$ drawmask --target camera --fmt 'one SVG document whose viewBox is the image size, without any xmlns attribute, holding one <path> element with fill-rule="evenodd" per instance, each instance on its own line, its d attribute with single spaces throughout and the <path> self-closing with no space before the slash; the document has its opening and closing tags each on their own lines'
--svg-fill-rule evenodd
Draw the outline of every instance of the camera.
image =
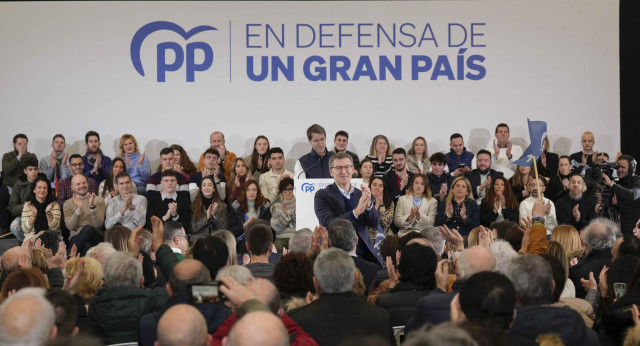
<svg viewBox="0 0 640 346">
<path fill-rule="evenodd" d="M 619 164 L 615 162 L 605 162 L 598 164 L 594 167 L 586 170 L 584 178 L 585 178 L 585 182 L 588 188 L 593 188 L 597 186 L 601 183 L 604 173 L 612 180 L 614 179 L 613 175 L 615 170 L 619 169 Z"/>
<path fill-rule="evenodd" d="M 227 298 L 220 292 L 219 288 L 221 284 L 219 281 L 213 281 L 211 282 L 206 282 L 190 284 L 188 286 L 188 291 L 190 295 L 190 302 L 193 304 L 202 304 L 207 302 L 212 303 L 218 302 Z"/>
</svg>

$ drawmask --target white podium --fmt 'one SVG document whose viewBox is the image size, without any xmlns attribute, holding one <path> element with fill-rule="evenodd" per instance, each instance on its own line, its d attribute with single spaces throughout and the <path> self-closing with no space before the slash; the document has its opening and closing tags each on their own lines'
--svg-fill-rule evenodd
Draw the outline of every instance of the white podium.
<svg viewBox="0 0 640 346">
<path fill-rule="evenodd" d="M 296 229 L 307 228 L 312 230 L 320 224 L 315 214 L 314 207 L 314 197 L 316 192 L 327 187 L 329 185 L 334 183 L 334 179 L 294 179 L 294 188 L 296 200 Z M 359 188 L 362 183 L 361 177 L 356 179 L 351 179 L 351 183 L 354 188 Z"/>
</svg>

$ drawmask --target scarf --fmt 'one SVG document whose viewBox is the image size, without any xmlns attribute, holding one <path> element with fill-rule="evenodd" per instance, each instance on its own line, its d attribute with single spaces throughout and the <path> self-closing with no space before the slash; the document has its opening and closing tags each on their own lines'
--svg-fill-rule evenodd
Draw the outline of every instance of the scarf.
<svg viewBox="0 0 640 346">
<path fill-rule="evenodd" d="M 97 153 L 90 153 L 88 150 L 86 153 L 87 161 L 87 165 L 91 167 L 93 167 L 95 164 L 97 156 L 104 156 L 101 150 L 102 149 L 98 149 Z"/>
<path fill-rule="evenodd" d="M 34 194 L 32 192 L 31 197 L 31 201 L 32 205 L 36 208 L 37 212 L 36 220 L 34 226 L 34 233 L 44 230 L 49 230 L 48 218 L 47 220 L 46 210 L 47 206 L 51 203 L 51 199 L 48 195 L 42 203 L 38 201 Z"/>
</svg>

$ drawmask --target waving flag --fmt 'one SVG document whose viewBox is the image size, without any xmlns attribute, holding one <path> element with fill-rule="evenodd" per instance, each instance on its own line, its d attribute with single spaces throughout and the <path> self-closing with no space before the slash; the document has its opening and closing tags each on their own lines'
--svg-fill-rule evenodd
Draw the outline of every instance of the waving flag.
<svg viewBox="0 0 640 346">
<path fill-rule="evenodd" d="M 530 137 L 530 144 L 524 152 L 521 158 L 512 163 L 521 166 L 533 166 L 538 157 L 541 155 L 544 150 L 544 140 L 546 136 L 547 130 L 547 123 L 543 121 L 531 121 L 527 118 Z"/>
</svg>

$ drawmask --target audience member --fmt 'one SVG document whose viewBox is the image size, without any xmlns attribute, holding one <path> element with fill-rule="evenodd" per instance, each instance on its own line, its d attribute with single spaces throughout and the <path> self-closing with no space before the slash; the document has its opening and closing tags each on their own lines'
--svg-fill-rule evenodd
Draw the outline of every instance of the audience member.
<svg viewBox="0 0 640 346">
<path fill-rule="evenodd" d="M 225 181 L 230 182 L 231 167 L 233 163 L 237 157 L 233 152 L 227 151 L 225 138 L 223 133 L 219 131 L 213 131 L 210 136 L 210 148 L 217 150 L 219 157 L 219 166 L 221 166 L 225 179 Z M 199 160 L 198 167 L 198 171 L 202 171 L 204 167 L 204 153 Z"/>
<path fill-rule="evenodd" d="M 57 190 L 57 198 L 59 206 L 63 207 L 67 200 L 73 197 L 72 184 L 72 180 L 73 176 L 78 175 L 83 175 L 84 164 L 81 156 L 77 154 L 74 154 L 69 157 L 69 165 L 71 168 L 72 175 L 64 179 L 60 180 Z M 87 177 L 88 191 L 89 193 L 98 194 L 98 184 L 92 177 Z"/>
<path fill-rule="evenodd" d="M 259 182 L 260 188 L 263 194 L 272 204 L 275 203 L 279 193 L 278 187 L 282 178 L 287 177 L 293 178 L 293 173 L 289 171 L 284 167 L 285 161 L 283 150 L 279 147 L 270 148 L 269 155 L 269 162 L 272 168 L 263 173 L 259 178 Z"/>
<path fill-rule="evenodd" d="M 530 191 L 529 193 L 528 185 L 532 177 L 534 177 L 533 170 L 532 166 L 522 166 L 518 165 L 516 170 L 513 176 L 508 179 L 509 185 L 518 203 L 529 197 Z"/>
<path fill-rule="evenodd" d="M 269 170 L 271 165 L 270 158 L 270 145 L 267 137 L 263 135 L 258 135 L 254 142 L 252 154 L 246 157 L 245 160 L 250 166 L 250 172 L 254 180 L 258 181 L 261 175 Z"/>
<path fill-rule="evenodd" d="M 399 197 L 404 196 L 414 175 L 415 174 L 407 169 L 406 151 L 402 148 L 396 148 L 392 154 L 392 159 L 393 169 L 388 171 L 385 175 L 385 180 L 389 189 L 388 193 L 393 200 L 397 201 Z"/>
<path fill-rule="evenodd" d="M 404 228 L 412 228 L 421 229 L 428 226 L 433 226 L 436 220 L 438 201 L 433 197 L 428 184 L 427 177 L 423 174 L 416 174 L 412 179 L 406 194 L 398 199 L 397 206 L 394 218 L 394 223 L 399 229 Z"/>
<path fill-rule="evenodd" d="M 313 261 L 303 253 L 297 252 L 290 252 L 282 257 L 277 263 L 274 268 L 273 275 L 273 280 L 275 285 L 280 293 L 283 308 L 288 311 L 295 307 L 306 305 L 304 302 L 308 292 L 314 292 L 313 274 Z"/>
<path fill-rule="evenodd" d="M 164 243 L 168 245 L 174 253 L 179 260 L 183 260 L 185 258 L 185 254 L 189 248 L 189 244 L 187 236 L 185 230 L 179 222 L 171 221 L 166 221 L 164 228 Z"/>
<path fill-rule="evenodd" d="M 236 247 L 236 239 L 234 235 L 230 231 L 226 230 L 219 230 L 212 233 L 211 236 L 219 239 L 223 241 L 227 245 L 228 253 L 228 260 L 226 265 L 229 266 L 238 265 L 238 259 Z"/>
<path fill-rule="evenodd" d="M 311 246 L 313 232 L 307 228 L 303 228 L 293 233 L 289 240 L 288 249 L 289 253 L 293 252 L 297 252 L 305 254 L 308 253 Z"/>
<path fill-rule="evenodd" d="M 106 204 L 111 198 L 116 196 L 118 193 L 115 180 L 116 176 L 120 173 L 126 171 L 124 160 L 120 158 L 114 158 L 111 163 L 110 173 L 107 175 L 106 179 L 102 181 L 99 185 L 98 190 L 98 195 L 104 199 Z M 137 188 L 136 193 L 137 195 Z"/>
<path fill-rule="evenodd" d="M 229 212 L 226 203 L 222 200 L 218 189 L 213 176 L 207 176 L 202 179 L 197 195 L 191 205 L 192 213 L 191 224 L 192 236 L 208 235 L 215 231 L 227 229 L 229 222 Z"/>
<path fill-rule="evenodd" d="M 581 140 L 582 150 L 578 152 L 574 153 L 570 155 L 571 164 L 575 167 L 579 167 L 579 171 L 584 172 L 585 169 L 589 167 L 594 167 L 594 163 L 595 153 L 593 149 L 595 142 L 594 134 L 590 131 L 586 131 L 581 135 Z"/>
<path fill-rule="evenodd" d="M 427 174 L 430 169 L 430 164 L 427 144 L 425 138 L 421 136 L 414 138 L 411 147 L 411 149 L 409 149 L 407 157 L 407 165 L 409 171 L 415 174 L 421 173 L 422 174 Z"/>
<path fill-rule="evenodd" d="M 506 220 L 511 221 L 516 223 L 519 222 L 518 202 L 509 186 L 508 181 L 503 177 L 497 177 L 492 180 L 491 185 L 480 205 L 480 209 L 482 224 L 485 227 L 489 227 L 493 222 Z"/>
<path fill-rule="evenodd" d="M 107 177 L 109 169 L 111 166 L 111 159 L 107 156 L 103 154 L 100 148 L 101 144 L 99 134 L 94 131 L 88 131 L 85 135 L 85 140 L 86 154 L 82 156 L 83 168 L 83 173 L 86 177 L 94 179 L 98 185 Z"/>
<path fill-rule="evenodd" d="M 211 341 L 211 337 L 207 331 L 207 325 L 205 320 L 201 313 L 195 307 L 184 304 L 178 304 L 168 309 L 162 316 L 157 325 L 158 332 L 156 345 L 161 346 L 177 346 L 181 345 L 204 346 L 209 345 Z"/>
<path fill-rule="evenodd" d="M 188 195 L 181 193 L 177 191 L 177 181 L 176 176 L 184 177 L 171 169 L 167 169 L 161 173 L 161 188 L 158 193 L 152 194 L 148 201 L 146 217 L 146 225 L 151 224 L 150 220 L 154 216 L 161 218 L 163 222 L 171 220 L 180 222 L 183 226 L 187 234 L 191 234 L 191 203 Z M 152 191 L 148 186 L 147 192 Z"/>
<path fill-rule="evenodd" d="M 374 171 L 374 175 L 377 176 L 382 177 L 388 173 L 393 167 L 392 158 L 392 152 L 387 137 L 381 134 L 374 137 L 370 148 L 369 153 L 366 157 L 368 159 L 373 163 Z"/>
<path fill-rule="evenodd" d="M 202 154 L 203 158 L 203 169 L 191 174 L 189 178 L 189 190 L 192 195 L 192 199 L 195 199 L 194 193 L 198 194 L 196 189 L 201 187 L 201 183 L 204 178 L 208 176 L 212 176 L 215 185 L 221 199 L 225 201 L 226 193 L 226 181 L 224 176 L 224 172 L 220 170 L 219 159 L 220 155 L 216 149 L 209 148 Z"/>
<path fill-rule="evenodd" d="M 520 158 L 523 153 L 523 149 L 519 146 L 512 143 L 509 138 L 510 136 L 510 130 L 508 125 L 504 123 L 501 123 L 496 126 L 495 135 L 495 139 L 493 140 L 493 144 L 489 143 L 486 149 L 488 151 L 493 152 L 493 160 L 495 160 L 495 164 L 496 170 L 503 173 L 506 178 L 510 178 L 514 173 L 515 168 L 512 163 L 514 161 Z"/>
<path fill-rule="evenodd" d="M 357 167 L 359 176 L 362 180 L 364 185 L 370 184 L 371 179 L 373 176 L 374 172 L 374 168 L 373 164 L 371 160 L 365 157 L 360 163 L 361 164 Z"/>
<path fill-rule="evenodd" d="M 354 167 L 359 167 L 359 159 L 356 154 L 352 152 L 347 150 L 348 141 L 349 139 L 349 134 L 345 131 L 341 130 L 335 133 L 334 140 L 334 147 L 333 152 L 334 154 L 340 152 L 345 152 L 351 156 L 353 161 Z"/>
<path fill-rule="evenodd" d="M 590 221 L 596 217 L 596 199 L 584 194 L 586 187 L 583 176 L 577 175 L 571 176 L 569 183 L 569 193 L 557 200 L 556 205 L 557 220 L 559 224 L 566 224 L 574 226 L 576 229 L 581 230 L 588 225 Z"/>
<path fill-rule="evenodd" d="M 230 204 L 237 200 L 239 194 L 242 190 L 247 181 L 253 180 L 248 163 L 242 158 L 237 158 L 233 163 L 229 182 L 226 186 L 226 201 Z"/>
<path fill-rule="evenodd" d="M 635 226 L 636 222 L 640 217 L 640 176 L 635 175 L 635 172 L 637 164 L 635 159 L 628 155 L 620 155 L 617 160 L 619 167 L 617 171 L 618 180 L 614 182 L 605 174 L 602 175 L 603 183 L 612 189 L 616 197 L 618 210 L 620 214 L 620 227 L 623 234 L 631 234 Z"/>
<path fill-rule="evenodd" d="M 548 136 L 545 136 L 543 144 L 543 151 L 541 155 L 537 159 L 537 166 L 538 174 L 547 177 L 557 176 L 558 172 L 559 155 L 548 151 L 549 147 L 549 140 Z"/>
<path fill-rule="evenodd" d="M 61 134 L 56 134 L 53 138 L 51 146 L 53 149 L 49 156 L 42 156 L 39 162 L 39 166 L 40 172 L 45 173 L 47 178 L 51 183 L 51 188 L 56 189 L 56 182 L 62 180 L 71 175 L 71 171 L 69 168 L 69 153 L 65 152 L 66 144 L 65 137 Z"/>
<path fill-rule="evenodd" d="M 140 155 L 140 150 L 137 141 L 133 135 L 129 134 L 125 134 L 121 136 L 118 147 L 120 148 L 119 157 L 125 161 L 125 165 L 127 172 L 130 176 L 131 180 L 135 185 L 138 194 L 143 195 L 146 193 L 146 185 L 150 175 L 150 163 L 144 152 Z"/>
<path fill-rule="evenodd" d="M 444 200 L 449 190 L 451 184 L 454 179 L 452 175 L 444 170 L 447 162 L 444 154 L 440 153 L 433 153 L 429 159 L 431 164 L 431 171 L 426 174 L 429 181 L 429 186 L 434 198 L 439 202 Z"/>
<path fill-rule="evenodd" d="M 146 187 L 146 195 L 149 200 L 161 193 L 163 187 L 162 183 L 164 178 L 169 176 L 171 173 L 175 178 L 175 182 L 176 186 L 175 191 L 189 191 L 189 183 L 186 177 L 182 174 L 174 170 L 175 157 L 172 149 L 168 148 L 163 148 L 160 152 L 160 163 L 161 161 L 160 169 L 155 173 L 149 177 Z"/>
<path fill-rule="evenodd" d="M 254 180 L 249 180 L 244 185 L 237 199 L 231 205 L 229 220 L 229 230 L 240 240 L 249 223 L 257 219 L 264 220 L 270 223 L 271 219 L 270 203 L 262 194 L 257 182 Z"/>
<path fill-rule="evenodd" d="M 529 196 L 520 203 L 519 210 L 519 217 L 524 219 L 532 217 L 533 204 L 541 197 L 544 202 L 545 208 L 545 226 L 547 229 L 547 234 L 551 234 L 551 232 L 558 224 L 556 217 L 556 209 L 554 203 L 542 195 L 545 191 L 546 181 L 542 178 L 537 179 L 535 178 L 530 179 L 528 184 Z"/>
<path fill-rule="evenodd" d="M 389 235 L 393 233 L 393 220 L 395 212 L 395 203 L 388 193 L 388 189 L 384 179 L 379 177 L 371 177 L 368 185 L 371 191 L 372 196 L 374 199 L 374 207 L 378 212 L 380 221 L 379 226 L 373 227 L 368 227 L 369 234 L 372 242 L 375 244 L 377 239 L 380 227 L 385 235 Z"/>
<path fill-rule="evenodd" d="M 269 262 L 269 256 L 274 245 L 273 242 L 273 236 L 271 228 L 268 226 L 260 224 L 256 224 L 249 228 L 245 231 L 246 243 L 246 248 L 250 254 L 250 264 L 243 263 L 251 272 L 254 278 L 260 278 L 271 279 L 275 265 Z"/>
<path fill-rule="evenodd" d="M 569 156 L 564 155 L 559 158 L 558 170 L 558 174 L 550 177 L 547 188 L 545 192 L 545 196 L 554 202 L 566 195 L 569 191 L 569 180 L 572 174 L 578 174 L 571 170 L 572 168 Z"/>
<path fill-rule="evenodd" d="M 294 194 L 294 180 L 286 175 L 280 180 L 278 190 L 280 191 L 278 201 L 271 206 L 271 226 L 275 233 L 274 245 L 275 245 L 278 252 L 282 252 L 284 247 L 288 246 L 289 240 L 291 236 L 296 230 L 296 200 Z"/>
<path fill-rule="evenodd" d="M 29 196 L 25 202 L 21 212 L 21 230 L 23 239 L 28 239 L 38 236 L 42 231 L 53 230 L 59 235 L 61 216 L 61 212 L 60 208 L 52 194 L 50 188 L 50 183 L 46 178 L 39 176 L 31 183 Z"/>
<path fill-rule="evenodd" d="M 69 244 L 77 247 L 79 253 L 85 254 L 88 249 L 102 241 L 102 235 L 100 231 L 103 229 L 105 217 L 105 204 L 103 199 L 93 193 L 89 193 L 87 178 L 81 175 L 73 175 L 72 182 L 73 197 L 67 200 L 63 206 L 64 216 L 66 226 L 70 231 Z"/>
<path fill-rule="evenodd" d="M 492 156 L 490 152 L 486 150 L 481 150 L 477 152 L 476 163 L 477 168 L 464 173 L 464 177 L 468 179 L 471 185 L 471 189 L 473 193 L 473 197 L 479 206 L 487 191 L 490 187 L 492 182 L 496 177 L 503 176 L 502 171 L 497 171 L 491 168 L 492 164 Z"/>
<path fill-rule="evenodd" d="M 473 198 L 472 189 L 470 181 L 461 175 L 452 182 L 452 186 L 445 201 L 439 205 L 435 225 L 440 227 L 444 225 L 452 229 L 457 229 L 462 236 L 468 235 L 472 228 L 479 226 L 481 221 L 479 206 Z"/>
<path fill-rule="evenodd" d="M 458 177 L 471 170 L 472 163 L 474 158 L 474 154 L 466 149 L 462 135 L 458 133 L 455 133 L 450 136 L 450 151 L 446 155 L 445 163 L 447 164 L 449 173 L 454 177 Z"/>
<path fill-rule="evenodd" d="M 189 179 L 190 175 L 196 172 L 196 168 L 186 152 L 183 147 L 177 144 L 172 144 L 169 148 L 173 151 L 174 155 L 174 170 L 179 173 L 185 176 L 186 179 Z"/>
<path fill-rule="evenodd" d="M 518 252 L 506 241 L 502 239 L 496 239 L 489 248 L 495 260 L 496 264 L 496 271 L 506 275 L 508 267 L 513 259 L 518 256 Z"/>
<path fill-rule="evenodd" d="M 147 208 L 147 200 L 144 196 L 138 195 L 135 187 L 132 183 L 130 176 L 125 172 L 121 172 L 114 178 L 115 187 L 117 190 L 117 195 L 106 202 L 106 214 L 105 227 L 110 228 L 117 224 L 120 224 L 131 229 L 135 229 L 139 226 L 144 226 L 146 222 Z M 115 162 L 119 159 L 114 159 Z"/>
<path fill-rule="evenodd" d="M 310 153 L 304 155 L 295 163 L 294 174 L 296 179 L 314 178 L 331 178 L 329 159 L 335 154 L 326 148 L 326 132 L 324 128 L 317 124 L 312 124 L 307 130 L 307 135 L 308 141 L 312 148 Z"/>
<path fill-rule="evenodd" d="M 0 344 L 5 345 L 42 345 L 55 339 L 57 334 L 57 328 L 55 325 L 55 313 L 53 307 L 44 296 L 46 292 L 41 288 L 26 288 L 16 293 L 6 300 L 0 306 Z"/>
<path fill-rule="evenodd" d="M 2 170 L 0 180 L 2 183 L 2 187 L 7 187 L 10 194 L 12 188 L 19 178 L 23 173 L 23 166 L 21 165 L 22 159 L 30 156 L 35 158 L 35 155 L 27 151 L 28 139 L 26 135 L 21 133 L 15 135 L 13 138 L 13 150 L 4 154 L 2 160 Z"/>
</svg>

